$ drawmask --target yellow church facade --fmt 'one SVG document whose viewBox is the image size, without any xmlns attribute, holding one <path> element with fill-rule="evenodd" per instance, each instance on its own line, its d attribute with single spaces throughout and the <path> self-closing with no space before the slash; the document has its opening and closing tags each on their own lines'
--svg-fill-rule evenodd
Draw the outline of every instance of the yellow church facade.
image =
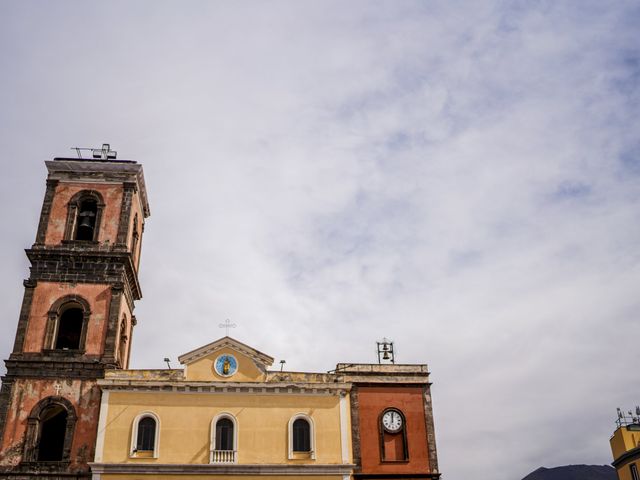
<svg viewBox="0 0 640 480">
<path fill-rule="evenodd" d="M 272 358 L 229 337 L 224 338 L 179 357 L 184 369 L 109 371 L 99 383 L 102 393 L 95 461 L 91 465 L 94 479 L 135 479 L 150 478 L 171 479 L 206 478 L 263 479 L 289 477 L 340 480 L 350 479 L 354 467 L 351 452 L 350 384 L 337 382 L 331 374 L 268 371 Z"/>
</svg>

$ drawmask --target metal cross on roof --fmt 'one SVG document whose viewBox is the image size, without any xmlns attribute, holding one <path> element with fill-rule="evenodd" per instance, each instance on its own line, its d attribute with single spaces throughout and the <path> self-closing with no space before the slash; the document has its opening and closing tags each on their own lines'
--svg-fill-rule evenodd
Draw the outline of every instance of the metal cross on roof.
<svg viewBox="0 0 640 480">
<path fill-rule="evenodd" d="M 226 336 L 228 336 L 229 332 L 229 328 L 236 328 L 237 325 L 233 323 L 231 323 L 229 319 L 226 319 L 224 323 L 219 324 L 219 328 L 225 328 L 226 330 Z"/>
</svg>

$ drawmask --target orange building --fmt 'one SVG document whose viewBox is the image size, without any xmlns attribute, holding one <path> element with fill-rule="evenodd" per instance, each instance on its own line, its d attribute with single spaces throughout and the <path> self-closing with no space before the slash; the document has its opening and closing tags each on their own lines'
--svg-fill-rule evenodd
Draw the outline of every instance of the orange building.
<svg viewBox="0 0 640 480">
<path fill-rule="evenodd" d="M 367 479 L 411 479 L 439 478 L 429 377 L 427 365 L 377 364 L 338 364 L 336 372 L 341 380 L 352 384 L 351 395 L 352 430 L 355 469 L 354 478 Z"/>
</svg>

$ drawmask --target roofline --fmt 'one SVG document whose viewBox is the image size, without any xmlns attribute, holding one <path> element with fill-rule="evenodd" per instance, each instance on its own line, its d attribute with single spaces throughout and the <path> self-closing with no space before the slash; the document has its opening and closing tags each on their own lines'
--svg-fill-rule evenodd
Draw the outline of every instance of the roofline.
<svg viewBox="0 0 640 480">
<path fill-rule="evenodd" d="M 82 180 L 83 176 L 88 177 L 92 174 L 101 173 L 111 177 L 111 180 L 125 183 L 130 181 L 135 183 L 140 196 L 144 215 L 145 218 L 150 216 L 150 211 L 142 165 L 133 160 L 112 160 L 70 158 L 62 157 L 56 157 L 52 160 L 46 160 L 45 163 L 49 174 L 49 178 L 66 181 Z"/>
<path fill-rule="evenodd" d="M 220 343 L 226 340 L 237 344 L 255 353 L 257 357 L 261 359 L 263 362 L 269 366 L 273 363 L 275 359 L 269 355 L 265 354 L 250 346 L 231 337 L 227 335 L 215 341 L 188 352 L 179 356 L 178 360 L 181 364 L 185 364 L 185 363 L 190 357 L 197 356 L 198 354 L 207 350 L 214 346 L 215 344 Z"/>
</svg>

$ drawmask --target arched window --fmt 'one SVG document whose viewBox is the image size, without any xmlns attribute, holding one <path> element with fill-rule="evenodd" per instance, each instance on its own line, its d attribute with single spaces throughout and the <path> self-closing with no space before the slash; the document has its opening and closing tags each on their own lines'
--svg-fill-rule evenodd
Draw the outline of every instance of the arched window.
<svg viewBox="0 0 640 480">
<path fill-rule="evenodd" d="M 293 432 L 293 452 L 311 452 L 310 439 L 310 423 L 305 419 L 299 418 L 294 421 L 292 428 Z"/>
<path fill-rule="evenodd" d="M 63 448 L 67 422 L 67 412 L 61 405 L 51 405 L 42 414 L 40 427 L 41 431 L 40 439 L 38 445 L 38 461 L 61 461 L 63 458 Z"/>
<path fill-rule="evenodd" d="M 45 343 L 44 348 L 59 351 L 66 351 L 77 352 L 83 350 L 86 336 L 88 323 L 90 315 L 90 310 L 88 302 L 78 295 L 70 295 L 57 300 L 52 306 L 48 313 L 48 319 L 45 336 Z"/>
<path fill-rule="evenodd" d="M 288 445 L 289 459 L 315 459 L 314 434 L 313 422 L 310 416 L 300 413 L 291 418 L 289 422 L 289 440 Z"/>
<path fill-rule="evenodd" d="M 75 411 L 70 402 L 62 397 L 47 397 L 39 402 L 32 411 L 27 420 L 27 428 L 24 447 L 23 461 L 30 462 L 58 462 L 69 461 L 70 452 L 76 418 Z"/>
<path fill-rule="evenodd" d="M 132 431 L 131 456 L 150 458 L 158 458 L 159 420 L 156 415 L 150 412 L 146 412 L 139 415 L 135 418 Z"/>
<path fill-rule="evenodd" d="M 215 417 L 212 422 L 212 431 L 210 463 L 237 463 L 237 430 L 236 419 L 230 414 L 223 413 Z"/>
<path fill-rule="evenodd" d="M 60 350 L 75 350 L 79 349 L 83 322 L 83 312 L 81 308 L 72 305 L 65 309 L 60 316 L 58 326 L 55 345 L 54 348 Z"/>
<path fill-rule="evenodd" d="M 79 192 L 73 196 L 68 205 L 67 221 L 64 238 L 65 240 L 86 241 L 97 241 L 104 204 L 101 194 L 97 191 L 87 190 Z"/>
</svg>

